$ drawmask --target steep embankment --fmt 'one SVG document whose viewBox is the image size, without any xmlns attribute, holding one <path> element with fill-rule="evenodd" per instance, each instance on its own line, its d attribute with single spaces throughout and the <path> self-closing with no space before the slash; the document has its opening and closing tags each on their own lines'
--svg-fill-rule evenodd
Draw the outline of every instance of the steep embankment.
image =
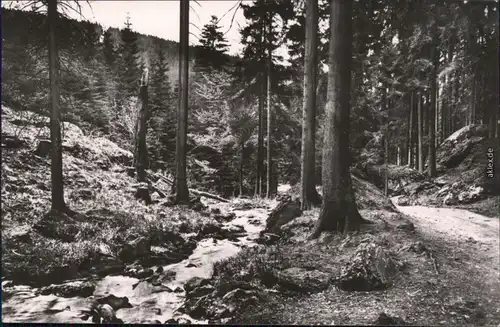
<svg viewBox="0 0 500 327">
<path fill-rule="evenodd" d="M 434 179 L 427 177 L 426 172 L 422 174 L 413 169 L 404 166 L 388 165 L 389 194 L 402 196 L 398 198 L 398 204 L 403 205 L 420 205 L 442 207 L 451 207 L 467 209 L 490 216 L 497 216 L 500 212 L 500 154 L 500 140 L 487 139 L 488 131 L 485 125 L 469 125 L 458 130 L 441 143 L 436 151 L 437 175 Z M 379 187 L 383 188 L 386 166 L 367 164 L 356 170 L 373 182 Z"/>
</svg>

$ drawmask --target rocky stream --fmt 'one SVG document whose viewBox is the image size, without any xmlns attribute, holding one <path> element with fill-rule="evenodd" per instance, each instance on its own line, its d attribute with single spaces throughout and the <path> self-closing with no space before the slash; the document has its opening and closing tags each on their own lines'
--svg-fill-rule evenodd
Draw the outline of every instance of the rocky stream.
<svg viewBox="0 0 500 327">
<path fill-rule="evenodd" d="M 234 219 L 225 223 L 223 229 L 233 231 L 230 236 L 224 239 L 212 237 L 201 239 L 189 258 L 169 265 L 151 267 L 148 278 L 135 278 L 122 275 L 109 275 L 102 278 L 70 281 L 62 285 L 54 285 L 40 289 L 22 285 L 9 285 L 10 281 L 2 280 L 2 289 L 7 291 L 3 299 L 2 314 L 4 322 L 75 323 L 91 322 L 90 317 L 81 314 L 96 300 L 106 298 L 116 304 L 112 305 L 116 311 L 116 316 L 125 323 L 140 323 L 191 322 L 201 324 L 209 322 L 194 319 L 177 311 L 185 303 L 187 285 L 212 277 L 214 263 L 233 256 L 243 248 L 255 245 L 260 231 L 264 229 L 269 212 L 275 204 L 273 203 L 267 208 L 243 208 L 239 211 L 231 207 L 235 201 L 228 204 L 203 199 L 204 204 L 212 208 L 227 205 L 226 211 L 234 212 Z M 76 286 L 78 293 L 54 291 L 65 287 L 69 289 Z M 184 237 L 192 236 L 185 233 Z"/>
</svg>

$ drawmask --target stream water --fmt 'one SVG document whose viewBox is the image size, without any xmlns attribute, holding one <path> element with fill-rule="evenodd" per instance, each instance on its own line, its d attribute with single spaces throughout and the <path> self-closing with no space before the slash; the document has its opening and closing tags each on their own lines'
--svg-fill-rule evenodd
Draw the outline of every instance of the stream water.
<svg viewBox="0 0 500 327">
<path fill-rule="evenodd" d="M 157 320 L 163 322 L 173 317 L 177 318 L 184 317 L 195 323 L 202 324 L 208 322 L 195 320 L 185 315 L 176 314 L 176 310 L 185 302 L 185 292 L 176 293 L 169 291 L 181 287 L 190 279 L 194 277 L 209 278 L 213 275 L 213 263 L 233 256 L 246 246 L 253 246 L 260 231 L 264 229 L 266 219 L 269 213 L 269 209 L 259 208 L 247 210 L 231 210 L 237 215 L 235 219 L 225 224 L 226 227 L 239 225 L 245 228 L 247 235 L 238 238 L 238 242 L 226 240 L 215 240 L 211 238 L 200 241 L 191 256 L 187 259 L 177 263 L 164 266 L 164 272 L 175 271 L 177 276 L 171 281 L 159 286 L 154 286 L 146 281 L 140 282 L 134 290 L 133 285 L 137 283 L 138 279 L 125 276 L 109 276 L 97 281 L 95 291 L 92 297 L 86 298 L 65 298 L 54 295 L 36 295 L 37 289 L 22 285 L 14 286 L 10 291 L 14 293 L 6 300 L 2 302 L 2 322 L 8 322 L 81 323 L 90 322 L 81 320 L 81 310 L 88 309 L 95 298 L 112 294 L 119 297 L 124 296 L 128 297 L 133 308 L 119 309 L 116 316 L 126 323 L 153 323 Z M 222 210 L 230 210 L 229 204 L 221 204 L 217 203 L 217 207 L 225 206 Z M 205 204 L 213 206 L 214 202 L 204 200 Z"/>
</svg>

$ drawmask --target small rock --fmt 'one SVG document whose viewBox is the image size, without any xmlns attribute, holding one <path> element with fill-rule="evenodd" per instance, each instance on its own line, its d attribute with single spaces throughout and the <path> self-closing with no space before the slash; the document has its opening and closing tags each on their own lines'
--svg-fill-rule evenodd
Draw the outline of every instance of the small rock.
<svg viewBox="0 0 500 327">
<path fill-rule="evenodd" d="M 207 279 L 206 279 L 199 277 L 193 277 L 186 282 L 184 286 L 184 291 L 185 289 L 186 293 L 190 293 L 192 291 L 196 288 L 207 285 L 211 282 Z"/>
<path fill-rule="evenodd" d="M 395 228 L 402 230 L 410 231 L 411 232 L 415 231 L 415 227 L 413 223 L 409 222 L 405 222 L 405 223 L 400 224 Z"/>
<path fill-rule="evenodd" d="M 376 320 L 375 319 L 374 325 L 382 326 L 397 325 L 401 326 L 402 325 L 406 325 L 406 322 L 402 319 L 398 317 L 392 317 L 382 312 L 382 314 L 381 312 Z"/>
<path fill-rule="evenodd" d="M 189 292 L 186 293 L 186 296 L 190 298 L 195 298 L 204 296 L 209 294 L 213 292 L 215 289 L 212 285 L 208 284 L 206 285 L 205 285 L 197 287 Z"/>
<path fill-rule="evenodd" d="M 96 300 L 96 302 L 102 305 L 107 304 L 109 305 L 116 311 L 123 308 L 130 308 L 134 307 L 130 304 L 128 297 L 115 297 L 117 296 L 111 294 L 105 297 Z"/>
<path fill-rule="evenodd" d="M 78 200 L 91 200 L 95 198 L 95 195 L 93 191 L 89 189 L 75 189 L 77 190 L 73 190 L 70 195 L 70 199 L 75 201 Z"/>
<path fill-rule="evenodd" d="M 193 263 L 188 263 L 188 265 L 187 263 L 185 267 L 187 268 L 196 267 L 197 267 L 197 265 Z"/>
</svg>

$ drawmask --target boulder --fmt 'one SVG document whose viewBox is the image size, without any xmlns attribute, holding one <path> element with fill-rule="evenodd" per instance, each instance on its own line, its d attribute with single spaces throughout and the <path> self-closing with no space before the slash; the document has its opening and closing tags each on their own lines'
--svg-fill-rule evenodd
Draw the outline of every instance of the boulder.
<svg viewBox="0 0 500 327">
<path fill-rule="evenodd" d="M 325 290 L 329 285 L 332 277 L 330 274 L 317 270 L 310 270 L 298 267 L 292 267 L 279 272 L 276 276 L 278 285 L 283 289 L 295 292 L 304 293 L 316 293 Z"/>
<path fill-rule="evenodd" d="M 128 297 L 118 297 L 112 294 L 98 299 L 97 298 L 96 302 L 101 305 L 102 305 L 106 304 L 110 306 L 116 311 L 123 308 L 130 308 L 134 307 L 130 304 Z"/>
<path fill-rule="evenodd" d="M 45 157 L 50 155 L 52 148 L 51 141 L 47 139 L 41 139 L 39 142 L 35 151 L 35 154 L 41 157 Z"/>
<path fill-rule="evenodd" d="M 235 213 L 234 212 L 222 213 L 219 212 L 218 214 L 214 214 L 214 219 L 219 222 L 229 222 L 235 219 L 236 217 Z"/>
<path fill-rule="evenodd" d="M 58 296 L 67 298 L 76 297 L 88 297 L 94 294 L 95 289 L 95 285 L 89 282 L 79 281 L 74 281 L 68 283 L 57 285 L 52 285 L 40 288 L 38 292 L 39 294 L 44 295 L 54 294 Z"/>
<path fill-rule="evenodd" d="M 374 325 L 381 326 L 388 326 L 395 325 L 399 326 L 406 325 L 406 322 L 402 319 L 398 317 L 396 317 L 390 316 L 383 312 L 382 313 L 381 312 L 376 320 L 375 319 Z"/>
<path fill-rule="evenodd" d="M 302 214 L 302 210 L 300 208 L 300 204 L 299 200 L 293 201 L 289 198 L 279 203 L 277 207 L 270 213 L 266 221 L 266 226 L 265 231 L 273 233 L 277 233 L 280 229 L 281 226 L 291 221 Z"/>
<path fill-rule="evenodd" d="M 152 202 L 152 200 L 149 191 L 148 185 L 145 183 L 141 183 L 137 189 L 134 196 L 137 199 L 144 201 L 146 205 L 150 205 Z"/>
<path fill-rule="evenodd" d="M 370 242 L 360 244 L 356 250 L 356 252 L 350 259 L 341 269 L 341 274 L 337 280 L 337 284 L 340 289 L 347 291 L 369 291 L 386 289 L 392 285 L 393 278 L 397 270 L 397 265 L 387 253 L 380 246 Z"/>
<path fill-rule="evenodd" d="M 212 285 L 208 284 L 206 285 L 199 286 L 188 292 L 186 292 L 186 297 L 191 298 L 198 298 L 209 294 L 213 292 L 215 289 Z"/>
<path fill-rule="evenodd" d="M 202 278 L 198 277 L 194 277 L 190 279 L 184 284 L 184 289 L 186 293 L 187 295 L 195 289 L 204 286 L 209 285 L 210 281 L 207 279 Z"/>
<path fill-rule="evenodd" d="M 204 211 L 209 208 L 201 202 L 201 198 L 202 197 L 198 196 L 191 199 L 190 198 L 189 204 L 189 208 L 195 211 L 202 212 L 200 211 Z"/>
<path fill-rule="evenodd" d="M 147 254 L 151 252 L 151 246 L 150 241 L 144 237 L 139 237 L 135 239 L 124 245 L 124 247 L 118 252 L 118 256 L 122 261 L 127 262 L 132 262 L 138 259 Z"/>
</svg>

